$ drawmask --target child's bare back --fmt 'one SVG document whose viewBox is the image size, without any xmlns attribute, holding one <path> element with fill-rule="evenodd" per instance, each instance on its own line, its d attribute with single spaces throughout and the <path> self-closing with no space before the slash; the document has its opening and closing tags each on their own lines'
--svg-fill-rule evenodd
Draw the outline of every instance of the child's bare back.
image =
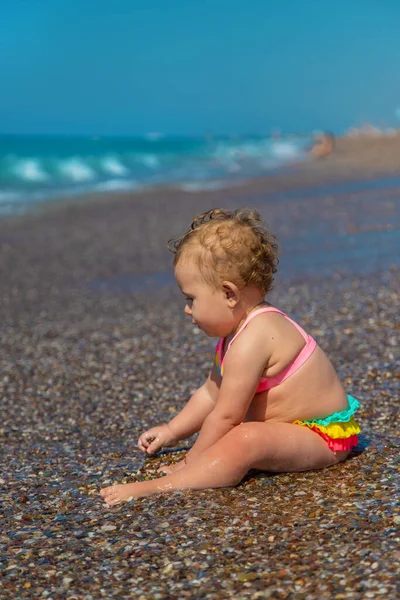
<svg viewBox="0 0 400 600">
<path fill-rule="evenodd" d="M 256 394 L 246 414 L 245 421 L 272 421 L 293 422 L 297 420 L 307 420 L 324 417 L 329 414 L 343 410 L 347 407 L 347 396 L 343 387 L 331 362 L 322 349 L 317 345 L 308 359 L 299 369 L 279 384 L 268 390 Z M 282 315 L 275 313 L 259 314 L 254 321 L 247 326 L 249 336 L 259 336 L 270 340 L 269 346 L 270 356 L 266 356 L 266 367 L 261 375 L 266 378 L 273 378 L 280 374 L 293 360 L 304 347 L 304 339 L 295 327 Z M 216 380 L 218 387 L 222 380 L 218 372 Z M 241 335 L 246 335 L 245 329 Z"/>
</svg>

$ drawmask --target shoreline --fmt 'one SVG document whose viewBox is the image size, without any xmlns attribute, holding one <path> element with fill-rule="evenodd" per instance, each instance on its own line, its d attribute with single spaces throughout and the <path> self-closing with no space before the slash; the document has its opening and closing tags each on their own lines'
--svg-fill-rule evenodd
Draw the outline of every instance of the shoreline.
<svg viewBox="0 0 400 600">
<path fill-rule="evenodd" d="M 163 274 L 171 269 L 171 254 L 165 250 L 167 240 L 180 234 L 188 228 L 195 214 L 217 207 L 236 208 L 248 206 L 258 209 L 277 236 L 283 251 L 281 271 L 292 278 L 298 266 L 318 277 L 329 271 L 330 265 L 343 277 L 348 266 L 348 274 L 358 272 L 364 260 L 369 271 L 391 268 L 400 252 L 397 232 L 400 227 L 399 195 L 400 185 L 400 171 L 359 169 L 346 171 L 335 165 L 347 148 L 356 146 L 365 140 L 344 140 L 344 150 L 338 141 L 338 155 L 310 162 L 290 171 L 252 180 L 231 188 L 193 193 L 166 187 L 139 192 L 89 195 L 43 205 L 36 210 L 20 215 L 10 215 L 0 219 L 0 247 L 7 248 L 9 264 L 14 260 L 26 274 L 27 282 L 32 278 L 30 270 L 39 269 L 48 289 L 59 283 L 64 288 L 83 280 L 89 285 L 100 286 L 113 278 L 129 282 L 129 277 Z M 21 285 L 21 277 L 14 268 L 4 265 L 4 283 Z M 68 263 L 55 273 L 51 266 L 51 256 L 45 260 L 48 252 L 57 256 L 65 256 Z M 354 255 L 356 259 L 355 270 L 349 258 Z M 400 135 L 398 142 L 400 162 Z"/>
<path fill-rule="evenodd" d="M 29 209 L 20 213 L 0 214 L 0 221 L 17 219 L 32 215 L 38 215 L 48 212 L 64 210 L 70 207 L 83 207 L 87 204 L 98 204 L 133 201 L 143 198 L 153 198 L 161 195 L 181 197 L 184 195 L 195 198 L 206 195 L 212 200 L 222 198 L 252 197 L 261 194 L 285 193 L 298 189 L 316 188 L 320 186 L 334 186 L 359 182 L 369 182 L 399 178 L 398 186 L 400 186 L 400 133 L 393 137 L 373 137 L 361 136 L 357 138 L 343 137 L 336 139 L 334 152 L 328 156 L 290 165 L 250 178 L 226 180 L 226 185 L 215 189 L 190 191 L 181 189 L 178 184 L 166 184 L 135 190 L 121 190 L 83 193 L 83 194 L 60 195 L 39 201 Z"/>
</svg>

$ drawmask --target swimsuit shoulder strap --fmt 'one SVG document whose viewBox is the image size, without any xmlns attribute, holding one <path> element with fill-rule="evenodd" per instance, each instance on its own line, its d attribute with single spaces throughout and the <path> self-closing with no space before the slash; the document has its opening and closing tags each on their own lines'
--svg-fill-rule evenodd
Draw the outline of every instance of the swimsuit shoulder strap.
<svg viewBox="0 0 400 600">
<path fill-rule="evenodd" d="M 280 310 L 273 307 L 264 307 L 257 310 L 250 314 L 248 318 L 245 322 L 242 327 L 236 335 L 238 335 L 242 330 L 250 321 L 253 318 L 259 314 L 265 312 L 275 312 L 285 317 L 289 322 L 293 324 L 300 333 L 307 343 L 308 339 L 309 341 L 310 336 L 306 333 L 302 327 Z M 231 344 L 232 343 L 236 336 L 231 340 Z"/>
<path fill-rule="evenodd" d="M 249 323 L 251 320 L 260 314 L 268 312 L 274 312 L 284 315 L 282 316 L 286 316 L 282 311 L 270 306 L 266 307 L 263 307 L 254 311 L 254 312 L 250 313 L 245 321 L 228 345 L 227 351 L 238 336 Z"/>
<path fill-rule="evenodd" d="M 288 317 L 285 313 L 274 307 L 270 306 L 266 306 L 256 310 L 249 315 L 243 324 L 227 346 L 224 356 L 222 357 L 223 348 L 224 344 L 224 338 L 221 338 L 218 343 L 216 355 L 217 355 L 220 368 L 222 368 L 223 364 L 226 354 L 234 341 L 243 330 L 249 323 L 253 319 L 260 314 L 270 312 L 278 313 L 285 317 L 288 321 L 292 323 L 300 333 L 305 340 L 307 345 L 312 339 L 295 321 Z"/>
</svg>

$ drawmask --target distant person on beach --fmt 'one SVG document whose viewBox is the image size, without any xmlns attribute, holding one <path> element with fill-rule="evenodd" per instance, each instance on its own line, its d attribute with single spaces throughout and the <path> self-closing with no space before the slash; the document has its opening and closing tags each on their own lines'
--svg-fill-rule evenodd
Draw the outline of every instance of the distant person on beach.
<svg viewBox="0 0 400 600">
<path fill-rule="evenodd" d="M 335 145 L 335 139 L 332 133 L 325 132 L 316 136 L 312 145 L 309 150 L 311 155 L 316 158 L 323 158 L 329 155 L 333 152 Z"/>
<path fill-rule="evenodd" d="M 359 405 L 358 401 L 346 393 L 329 359 L 312 337 L 290 318 L 269 303 L 265 298 L 271 289 L 278 262 L 278 246 L 255 210 L 242 209 L 231 212 L 215 208 L 195 218 L 189 231 L 169 244 L 174 254 L 174 275 L 186 301 L 185 312 L 195 325 L 208 336 L 219 338 L 212 367 L 206 381 L 191 397 L 184 408 L 169 422 L 151 428 L 139 437 L 138 446 L 146 455 L 152 455 L 163 447 L 173 445 L 200 431 L 197 439 L 183 460 L 173 465 L 163 465 L 160 470 L 168 475 L 152 480 L 116 485 L 102 489 L 100 493 L 108 506 L 157 493 L 191 489 L 217 488 L 237 485 L 250 469 L 274 472 L 294 472 L 321 469 L 344 461 L 358 441 L 359 426 L 353 416 Z"/>
</svg>

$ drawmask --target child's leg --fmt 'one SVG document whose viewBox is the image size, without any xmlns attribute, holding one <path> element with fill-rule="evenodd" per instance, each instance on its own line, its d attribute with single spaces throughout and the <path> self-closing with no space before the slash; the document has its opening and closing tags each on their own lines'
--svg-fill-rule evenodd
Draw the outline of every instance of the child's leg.
<svg viewBox="0 0 400 600">
<path fill-rule="evenodd" d="M 306 427 L 287 423 L 269 422 L 246 422 L 235 427 L 215 444 L 203 453 L 195 460 L 177 472 L 154 480 L 113 486 L 102 489 L 100 493 L 107 503 L 112 504 L 125 500 L 167 491 L 194 489 L 216 488 L 237 485 L 250 469 L 279 472 L 302 471 L 320 469 L 335 464 L 347 456 L 348 452 L 335 453 L 330 450 L 323 438 Z"/>
</svg>

